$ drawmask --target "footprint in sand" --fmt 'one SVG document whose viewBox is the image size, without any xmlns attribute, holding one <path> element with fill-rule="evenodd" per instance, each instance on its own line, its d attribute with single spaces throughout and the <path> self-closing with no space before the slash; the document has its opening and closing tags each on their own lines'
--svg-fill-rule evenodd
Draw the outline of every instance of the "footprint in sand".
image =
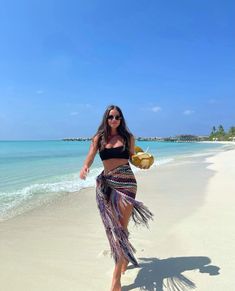
<svg viewBox="0 0 235 291">
<path fill-rule="evenodd" d="M 100 258 L 104 256 L 110 256 L 110 252 L 111 254 L 110 250 L 102 250 L 98 255 L 97 257 Z"/>
</svg>

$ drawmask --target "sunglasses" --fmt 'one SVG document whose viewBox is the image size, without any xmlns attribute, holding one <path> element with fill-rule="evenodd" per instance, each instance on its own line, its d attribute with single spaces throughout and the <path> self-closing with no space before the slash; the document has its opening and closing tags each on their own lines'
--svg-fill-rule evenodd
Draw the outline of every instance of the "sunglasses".
<svg viewBox="0 0 235 291">
<path fill-rule="evenodd" d="M 110 115 L 106 118 L 109 120 L 113 120 L 113 119 L 117 120 L 121 120 L 121 116 L 120 115 L 112 116 L 114 115 Z"/>
</svg>

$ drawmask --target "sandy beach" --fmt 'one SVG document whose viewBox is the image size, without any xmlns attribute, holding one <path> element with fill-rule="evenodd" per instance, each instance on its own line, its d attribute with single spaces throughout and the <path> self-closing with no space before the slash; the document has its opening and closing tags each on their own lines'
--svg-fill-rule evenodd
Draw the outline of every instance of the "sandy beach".
<svg viewBox="0 0 235 291">
<path fill-rule="evenodd" d="M 136 228 L 131 221 L 129 227 L 131 241 L 137 250 L 136 256 L 140 264 L 140 268 L 129 267 L 122 279 L 122 290 L 190 290 L 194 287 L 200 291 L 225 291 L 234 289 L 235 281 L 234 275 L 235 255 L 234 247 L 235 235 L 235 214 L 234 210 L 235 202 L 235 189 L 234 185 L 235 171 L 235 149 L 230 149 L 213 155 L 189 158 L 181 158 L 147 171 L 141 171 L 136 174 L 138 185 L 137 200 L 143 201 L 155 215 L 149 229 Z M 73 291 L 77 290 L 96 291 L 109 291 L 114 263 L 110 257 L 108 243 L 95 201 L 95 189 L 91 187 L 76 193 L 66 195 L 45 206 L 35 209 L 11 219 L 0 223 L 0 274 L 1 290 L 8 291 Z"/>
</svg>

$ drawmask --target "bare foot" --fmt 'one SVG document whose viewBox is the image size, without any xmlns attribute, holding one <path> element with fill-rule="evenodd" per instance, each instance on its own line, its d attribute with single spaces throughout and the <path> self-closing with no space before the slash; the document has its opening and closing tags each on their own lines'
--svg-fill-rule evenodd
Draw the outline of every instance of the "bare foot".
<svg viewBox="0 0 235 291">
<path fill-rule="evenodd" d="M 121 291 L 121 285 L 120 280 L 115 280 L 114 282 L 113 280 L 112 286 L 110 291 Z"/>
<path fill-rule="evenodd" d="M 124 258 L 121 269 L 122 274 L 125 274 L 125 272 L 127 268 L 129 261 L 125 259 Z"/>
</svg>

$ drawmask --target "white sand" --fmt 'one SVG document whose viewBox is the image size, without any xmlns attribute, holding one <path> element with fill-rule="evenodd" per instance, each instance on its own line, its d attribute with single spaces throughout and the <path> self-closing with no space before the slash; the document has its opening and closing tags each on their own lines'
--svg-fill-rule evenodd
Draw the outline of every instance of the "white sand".
<svg viewBox="0 0 235 291">
<path fill-rule="evenodd" d="M 234 185 L 235 171 L 235 149 L 217 154 L 206 159 L 198 157 L 180 160 L 176 163 L 170 163 L 149 171 L 137 172 L 138 188 L 137 199 L 143 201 L 155 213 L 155 221 L 150 223 L 150 229 L 136 228 L 130 222 L 131 241 L 137 250 L 136 255 L 140 263 L 140 268 L 129 268 L 122 279 L 123 290 L 137 290 L 141 287 L 151 291 L 155 285 L 156 290 L 177 290 L 175 286 L 187 286 L 186 290 L 190 290 L 194 284 L 199 291 L 229 291 L 234 289 L 234 277 L 235 253 L 232 246 L 235 240 L 234 217 L 235 189 Z M 113 266 L 113 261 L 108 255 L 104 255 L 109 248 L 101 220 L 96 206 L 94 188 L 89 188 L 78 193 L 70 194 L 45 207 L 39 208 L 4 222 L 0 223 L 0 274 L 1 290 L 8 291 L 57 291 L 94 290 L 101 291 L 109 290 L 111 281 Z M 168 283 L 172 287 L 167 289 L 163 285 Z"/>
</svg>

